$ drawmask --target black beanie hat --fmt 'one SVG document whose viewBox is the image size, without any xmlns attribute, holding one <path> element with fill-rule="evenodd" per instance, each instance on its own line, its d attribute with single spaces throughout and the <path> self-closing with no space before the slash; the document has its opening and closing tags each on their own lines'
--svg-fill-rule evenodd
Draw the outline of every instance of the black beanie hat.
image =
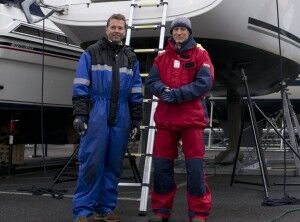
<svg viewBox="0 0 300 222">
<path fill-rule="evenodd" d="M 188 18 L 182 17 L 178 17 L 180 18 L 176 18 L 171 24 L 171 27 L 170 32 L 172 35 L 172 30 L 176 27 L 183 27 L 187 28 L 191 35 L 192 33 L 192 29 L 191 22 Z"/>
</svg>

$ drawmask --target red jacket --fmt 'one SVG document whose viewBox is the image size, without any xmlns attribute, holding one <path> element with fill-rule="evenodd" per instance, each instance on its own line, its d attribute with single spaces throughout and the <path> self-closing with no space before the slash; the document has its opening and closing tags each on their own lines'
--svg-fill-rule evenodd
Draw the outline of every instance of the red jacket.
<svg viewBox="0 0 300 222">
<path fill-rule="evenodd" d="M 179 51 L 175 48 L 175 44 L 173 40 L 169 40 L 168 44 L 164 52 L 157 56 L 151 69 L 146 84 L 152 93 L 158 97 L 159 97 L 165 88 L 168 87 L 174 90 L 176 97 L 176 103 L 168 103 L 159 101 L 154 117 L 154 119 L 158 128 L 168 128 L 173 127 L 177 128 L 194 127 L 198 127 L 202 128 L 206 127 L 208 120 L 205 106 L 202 100 L 206 94 L 212 87 L 214 78 L 214 69 L 208 54 L 206 50 L 199 44 L 196 43 L 194 39 L 191 36 L 182 46 Z"/>
</svg>

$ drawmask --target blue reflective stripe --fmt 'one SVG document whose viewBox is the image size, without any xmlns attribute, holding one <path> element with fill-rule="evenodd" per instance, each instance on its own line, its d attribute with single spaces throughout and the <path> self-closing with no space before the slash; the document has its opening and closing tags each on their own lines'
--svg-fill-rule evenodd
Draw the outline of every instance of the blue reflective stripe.
<svg viewBox="0 0 300 222">
<path fill-rule="evenodd" d="M 97 65 L 92 65 L 92 71 L 108 71 L 112 72 L 112 66 L 106 65 L 107 64 L 102 65 L 100 64 L 95 64 Z M 126 73 L 124 74 L 131 75 L 132 77 L 133 73 L 133 70 L 131 69 L 126 68 L 128 67 L 121 67 L 120 69 L 119 67 L 119 72 L 122 73 Z"/>
<path fill-rule="evenodd" d="M 105 64 L 104 65 L 96 64 L 97 65 L 92 65 L 92 71 L 108 71 L 112 72 L 112 66 L 109 66 Z"/>
<path fill-rule="evenodd" d="M 89 54 L 85 52 L 81 55 L 76 72 L 76 76 L 73 83 L 73 96 L 85 96 L 89 97 L 90 91 L 89 87 L 90 83 L 91 67 L 91 58 Z"/>
<path fill-rule="evenodd" d="M 142 103 L 143 99 L 142 88 L 142 81 L 140 75 L 139 67 L 139 63 L 138 62 L 134 65 L 133 70 L 133 77 L 132 75 L 130 94 L 129 103 Z"/>
<path fill-rule="evenodd" d="M 142 88 L 140 87 L 134 87 L 131 89 L 131 93 L 142 93 Z"/>
<path fill-rule="evenodd" d="M 90 80 L 82 78 L 75 78 L 73 83 L 75 84 L 79 84 L 89 86 L 90 84 Z"/>
<path fill-rule="evenodd" d="M 133 75 L 133 70 L 131 69 L 126 68 L 128 67 L 121 67 L 120 69 L 119 67 L 119 72 L 122 73 L 124 73 L 131 76 Z"/>
</svg>

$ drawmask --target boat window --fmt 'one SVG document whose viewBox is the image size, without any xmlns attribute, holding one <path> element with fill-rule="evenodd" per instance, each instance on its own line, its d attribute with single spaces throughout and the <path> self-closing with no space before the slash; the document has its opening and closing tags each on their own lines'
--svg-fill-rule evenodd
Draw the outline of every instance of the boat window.
<svg viewBox="0 0 300 222">
<path fill-rule="evenodd" d="M 57 36 L 57 41 L 65 43 L 67 43 L 67 37 L 66 36 L 58 35 Z"/>
<path fill-rule="evenodd" d="M 20 26 L 14 31 L 17 32 L 21 33 L 35 36 L 39 36 L 40 34 L 39 35 L 39 31 L 40 30 L 36 29 L 26 26 L 22 26 L 22 25 Z"/>
<path fill-rule="evenodd" d="M 53 40 L 58 41 L 58 37 L 57 39 L 58 35 L 57 34 L 48 32 L 49 31 L 45 31 L 44 34 L 45 39 L 49 39 Z M 44 31 L 40 30 L 40 36 L 43 37 L 43 32 Z"/>
<path fill-rule="evenodd" d="M 76 45 L 71 39 L 67 37 L 67 43 L 69 44 Z"/>
<path fill-rule="evenodd" d="M 43 30 L 38 29 L 36 28 L 23 25 L 21 25 L 15 29 L 14 32 L 35 36 L 42 38 L 43 36 Z M 77 45 L 67 37 L 63 35 L 62 35 L 47 31 L 45 31 L 44 34 L 45 39 L 52 40 L 68 44 Z"/>
</svg>

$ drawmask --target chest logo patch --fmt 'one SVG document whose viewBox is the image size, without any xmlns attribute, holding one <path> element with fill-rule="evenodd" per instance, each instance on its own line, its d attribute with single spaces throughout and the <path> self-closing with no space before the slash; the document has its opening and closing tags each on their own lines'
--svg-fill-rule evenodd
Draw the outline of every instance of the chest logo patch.
<svg viewBox="0 0 300 222">
<path fill-rule="evenodd" d="M 177 69 L 178 68 L 180 68 L 180 61 L 178 60 L 174 60 L 174 64 L 173 67 Z"/>
</svg>

